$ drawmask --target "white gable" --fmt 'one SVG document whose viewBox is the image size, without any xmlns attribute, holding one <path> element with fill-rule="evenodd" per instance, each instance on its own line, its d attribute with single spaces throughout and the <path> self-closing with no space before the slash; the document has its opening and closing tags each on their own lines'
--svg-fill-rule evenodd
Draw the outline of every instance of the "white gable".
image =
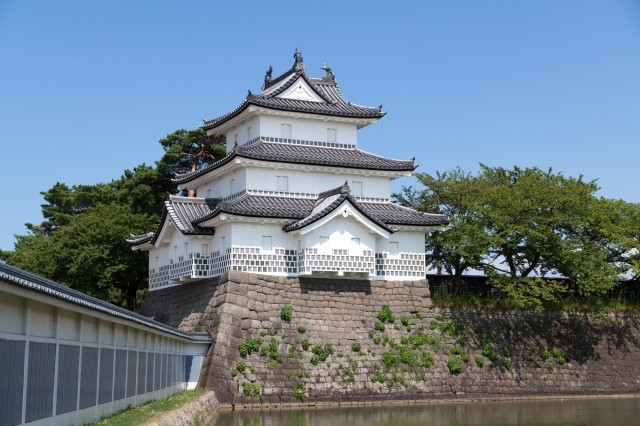
<svg viewBox="0 0 640 426">
<path fill-rule="evenodd" d="M 296 80 L 297 81 L 283 92 L 276 97 L 282 98 L 306 101 L 315 102 L 325 102 L 307 83 L 302 77 L 301 77 Z"/>
<path fill-rule="evenodd" d="M 357 222 L 361 223 L 365 228 L 369 229 L 369 232 L 376 234 L 384 238 L 389 238 L 390 233 L 372 221 L 353 207 L 350 202 L 344 201 L 340 206 L 327 215 L 320 219 L 304 227 L 299 230 L 300 234 L 304 235 L 312 231 L 321 227 L 336 217 L 341 217 L 346 218 L 350 217 Z"/>
</svg>

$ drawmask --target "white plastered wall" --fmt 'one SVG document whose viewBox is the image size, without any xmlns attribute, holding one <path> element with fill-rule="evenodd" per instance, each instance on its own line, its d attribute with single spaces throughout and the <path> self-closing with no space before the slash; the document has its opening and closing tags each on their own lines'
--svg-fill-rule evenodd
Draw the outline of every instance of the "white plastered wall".
<svg viewBox="0 0 640 426">
<path fill-rule="evenodd" d="M 358 256 L 362 255 L 364 250 L 368 250 L 373 251 L 376 245 L 376 234 L 371 233 L 370 230 L 359 222 L 350 218 L 345 218 L 338 216 L 333 219 L 322 226 L 304 235 L 304 247 L 318 249 L 318 254 L 332 254 L 333 249 L 349 250 L 349 255 Z M 353 240 L 357 238 L 361 240 Z"/>
<path fill-rule="evenodd" d="M 388 239 L 378 238 L 376 242 L 375 250 L 377 253 L 381 253 L 385 252 L 390 253 L 390 257 L 394 257 L 391 253 L 395 251 L 395 247 L 391 247 L 393 243 L 397 243 L 397 251 L 399 257 L 399 253 L 424 253 L 425 249 L 425 234 L 422 232 L 411 232 L 403 231 L 401 232 L 397 232 L 391 235 Z"/>
<path fill-rule="evenodd" d="M 197 194 L 198 197 L 209 198 L 223 198 L 243 190 L 247 188 L 247 169 L 243 168 L 239 168 L 225 175 L 219 179 L 214 180 L 196 188 Z M 231 182 L 233 179 L 233 185 Z"/>
<path fill-rule="evenodd" d="M 275 224 L 232 223 L 233 243 L 234 246 L 242 246 L 261 247 L 261 253 L 270 253 L 269 249 L 263 246 L 263 237 L 271 236 L 272 249 L 278 248 L 291 249 L 295 249 L 297 244 L 297 238 L 292 234 L 285 233 L 282 229 L 282 225 Z"/>
<path fill-rule="evenodd" d="M 287 124 L 291 125 L 291 139 L 310 141 L 328 142 L 328 128 L 336 129 L 336 142 L 340 144 L 346 144 L 357 145 L 357 128 L 356 124 L 344 123 L 322 119 L 317 120 L 287 117 L 269 116 L 259 116 L 259 124 L 260 136 L 265 136 L 278 138 L 282 137 L 282 124 Z"/>
<path fill-rule="evenodd" d="M 358 195 L 354 193 L 354 182 L 362 182 L 362 196 L 366 197 L 381 198 L 390 198 L 390 179 L 385 177 L 370 177 L 354 175 L 314 172 L 308 172 L 282 169 L 278 170 L 259 168 L 246 169 L 246 181 L 247 189 L 273 191 L 277 191 L 277 182 L 278 176 L 288 176 L 288 192 L 305 193 L 316 194 L 342 186 L 347 180 L 352 189 L 352 195 Z"/>
<path fill-rule="evenodd" d="M 260 122 L 260 117 L 254 116 L 247 120 L 243 121 L 236 126 L 230 129 L 226 134 L 226 144 L 227 152 L 231 152 L 237 140 L 238 145 L 244 145 L 249 141 L 261 135 Z"/>
</svg>

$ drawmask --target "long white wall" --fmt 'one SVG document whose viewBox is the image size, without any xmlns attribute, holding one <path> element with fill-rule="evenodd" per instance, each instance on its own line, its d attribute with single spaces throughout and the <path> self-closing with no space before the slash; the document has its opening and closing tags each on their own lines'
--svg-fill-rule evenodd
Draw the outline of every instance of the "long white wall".
<svg viewBox="0 0 640 426">
<path fill-rule="evenodd" d="M 154 399 L 162 399 L 184 389 L 195 387 L 208 345 L 187 340 L 119 317 L 115 317 L 75 305 L 50 296 L 24 289 L 0 280 L 0 358 L 2 362 L 0 373 L 3 383 L 0 387 L 0 424 L 81 425 Z"/>
<path fill-rule="evenodd" d="M 357 196 L 388 199 L 390 195 L 390 179 L 385 177 L 375 177 L 352 174 L 338 174 L 328 171 L 324 173 L 281 169 L 271 169 L 254 167 L 238 169 L 218 180 L 212 181 L 202 186 L 197 188 L 197 196 L 208 198 L 223 198 L 244 190 L 281 191 L 282 177 L 286 179 L 285 192 L 317 194 L 343 185 L 346 180 L 351 187 L 352 195 Z"/>
<path fill-rule="evenodd" d="M 279 138 L 283 137 L 282 132 L 282 124 L 290 125 L 291 133 L 290 139 L 325 142 L 332 142 L 328 140 L 329 134 L 328 129 L 335 129 L 336 133 L 336 143 L 343 144 L 357 145 L 357 127 L 355 124 L 345 123 L 327 120 L 318 120 L 297 118 L 270 116 L 260 116 L 260 135 Z"/>
<path fill-rule="evenodd" d="M 341 144 L 357 145 L 357 124 L 331 121 L 330 117 L 320 116 L 316 119 L 308 119 L 279 116 L 261 115 L 252 117 L 240 123 L 226 133 L 227 148 L 228 152 L 233 148 L 236 142 L 240 145 L 244 145 L 249 141 L 260 136 L 311 141 L 326 142 L 335 142 Z M 289 135 L 283 134 L 282 124 L 290 125 Z M 335 129 L 335 141 L 329 139 L 333 137 L 328 129 Z"/>
</svg>

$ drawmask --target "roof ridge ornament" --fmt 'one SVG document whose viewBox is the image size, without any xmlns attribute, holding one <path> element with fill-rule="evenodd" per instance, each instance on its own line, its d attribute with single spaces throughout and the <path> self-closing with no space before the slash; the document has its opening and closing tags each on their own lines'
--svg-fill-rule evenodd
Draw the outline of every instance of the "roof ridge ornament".
<svg viewBox="0 0 640 426">
<path fill-rule="evenodd" d="M 293 55 L 295 60 L 293 68 L 296 71 L 300 71 L 304 73 L 306 72 L 305 66 L 303 62 L 303 58 L 301 52 L 296 49 L 298 48 L 296 48 Z"/>
<path fill-rule="evenodd" d="M 262 87 L 262 90 L 266 89 L 268 86 L 272 81 L 272 75 L 273 69 L 271 64 L 266 72 L 264 79 L 264 83 Z"/>
<path fill-rule="evenodd" d="M 351 192 L 350 187 L 348 183 L 348 180 L 345 180 L 345 182 L 342 186 L 341 189 L 341 193 L 344 194 L 349 194 L 349 196 Z"/>
<path fill-rule="evenodd" d="M 335 82 L 335 76 L 332 71 L 330 67 L 324 62 L 320 68 L 326 72 L 326 75 L 321 79 L 328 81 L 336 83 Z"/>
</svg>

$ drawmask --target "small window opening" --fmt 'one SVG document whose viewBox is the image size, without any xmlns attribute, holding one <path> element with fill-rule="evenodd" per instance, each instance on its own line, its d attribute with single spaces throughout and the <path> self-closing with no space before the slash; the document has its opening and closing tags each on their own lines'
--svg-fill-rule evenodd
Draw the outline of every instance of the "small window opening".
<svg viewBox="0 0 640 426">
<path fill-rule="evenodd" d="M 337 141 L 337 129 L 333 128 L 327 128 L 327 142 L 332 143 L 338 142 Z"/>
<path fill-rule="evenodd" d="M 389 254 L 392 255 L 398 255 L 399 251 L 399 243 L 397 242 L 391 242 L 390 240 L 389 245 Z"/>
<path fill-rule="evenodd" d="M 262 236 L 262 247 L 264 250 L 271 251 L 272 249 L 272 236 Z"/>
<path fill-rule="evenodd" d="M 360 197 L 363 193 L 363 183 L 360 181 L 352 181 L 351 188 L 351 195 L 354 196 Z"/>
<path fill-rule="evenodd" d="M 288 176 L 277 176 L 277 190 L 281 192 L 286 192 L 289 190 L 288 185 Z"/>
<path fill-rule="evenodd" d="M 284 139 L 291 139 L 291 125 L 289 124 L 281 124 L 281 137 Z"/>
</svg>

